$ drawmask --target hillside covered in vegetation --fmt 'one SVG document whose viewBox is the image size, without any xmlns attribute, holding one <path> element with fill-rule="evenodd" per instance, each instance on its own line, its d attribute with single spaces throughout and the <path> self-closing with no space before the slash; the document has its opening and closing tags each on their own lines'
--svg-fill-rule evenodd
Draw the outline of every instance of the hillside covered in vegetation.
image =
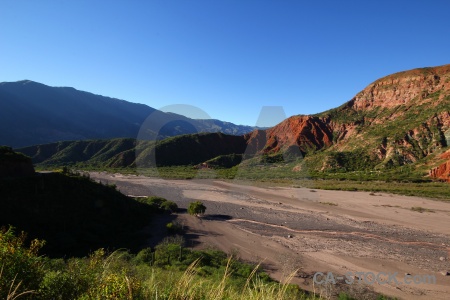
<svg viewBox="0 0 450 300">
<path fill-rule="evenodd" d="M 185 165 L 196 165 L 219 156 L 244 153 L 246 146 L 245 139 L 241 136 L 226 135 L 221 133 L 205 133 L 201 134 L 183 135 L 165 139 L 161 141 L 138 141 L 131 139 L 97 140 L 85 141 L 63 142 L 27 147 L 16 150 L 31 157 L 34 163 L 40 166 L 64 166 L 69 165 L 116 168 L 136 167 L 147 167 Z"/>
</svg>

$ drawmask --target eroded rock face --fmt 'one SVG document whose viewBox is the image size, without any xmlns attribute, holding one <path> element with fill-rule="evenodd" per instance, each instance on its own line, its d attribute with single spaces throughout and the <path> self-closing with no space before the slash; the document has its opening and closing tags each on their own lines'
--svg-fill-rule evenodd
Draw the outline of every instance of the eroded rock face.
<svg viewBox="0 0 450 300">
<path fill-rule="evenodd" d="M 439 157 L 442 159 L 446 159 L 448 160 L 444 163 L 435 168 L 431 169 L 429 173 L 430 177 L 443 180 L 449 182 L 450 182 L 450 150 L 449 150 L 445 152 Z"/>
<path fill-rule="evenodd" d="M 423 100 L 432 94 L 440 90 L 450 90 L 450 83 L 447 76 L 450 72 L 450 65 L 446 65 L 441 67 L 418 69 L 393 74 L 380 79 L 369 85 L 352 99 L 352 108 L 356 110 L 366 110 L 376 108 L 390 108 L 401 105 L 406 105 L 416 98 Z M 442 93 L 439 97 L 445 97 Z"/>
<path fill-rule="evenodd" d="M 445 137 L 446 132 L 450 130 L 450 115 L 447 111 L 432 116 L 420 125 L 407 131 L 401 138 L 395 141 L 395 144 L 386 147 L 386 153 L 394 151 L 403 158 L 405 163 L 413 163 L 439 150 L 440 149 L 449 145 L 449 140 Z"/>
<path fill-rule="evenodd" d="M 273 128 L 267 130 L 267 151 L 277 152 L 293 145 L 298 145 L 301 151 L 306 152 L 308 148 L 320 149 L 331 146 L 333 137 L 332 128 L 325 122 L 318 117 L 306 116 L 295 116 L 285 120 Z"/>
<path fill-rule="evenodd" d="M 332 144 L 332 130 L 329 125 L 318 117 L 308 116 L 294 116 L 285 120 L 276 126 L 266 130 L 258 130 L 246 135 L 249 152 L 255 153 L 257 152 L 270 153 L 274 153 L 285 150 L 292 146 L 298 146 L 301 152 L 306 152 L 309 148 L 319 149 L 333 145 Z"/>
</svg>

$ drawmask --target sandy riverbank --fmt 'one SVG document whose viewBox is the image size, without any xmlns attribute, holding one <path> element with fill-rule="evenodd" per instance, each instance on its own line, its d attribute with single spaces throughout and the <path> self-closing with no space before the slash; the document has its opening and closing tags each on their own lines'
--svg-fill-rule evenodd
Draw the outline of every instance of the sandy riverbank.
<svg viewBox="0 0 450 300">
<path fill-rule="evenodd" d="M 313 286 L 312 277 L 316 271 L 343 274 L 349 272 L 398 273 L 397 280 L 402 282 L 405 273 L 416 275 L 433 275 L 436 279 L 436 284 L 374 284 L 369 287 L 380 293 L 405 299 L 447 299 L 450 292 L 450 276 L 444 276 L 439 272 L 450 269 L 450 203 L 420 198 L 378 193 L 315 190 L 304 188 L 243 186 L 235 182 L 208 180 L 168 180 L 138 176 L 101 173 L 90 173 L 93 179 L 116 184 L 123 193 L 131 195 L 158 195 L 178 203 L 180 207 L 186 208 L 190 201 L 202 200 L 207 208 L 207 215 L 202 219 L 182 214 L 177 217 L 187 230 L 191 246 L 195 248 L 214 247 L 225 251 L 238 253 L 242 259 L 257 262 L 263 261 L 264 266 L 274 278 L 281 279 L 283 274 L 296 267 L 300 267 L 300 276 L 293 281 L 306 289 L 324 293 L 334 286 Z M 414 207 L 422 207 L 430 211 L 421 213 L 410 209 Z M 352 290 L 361 289 L 360 284 L 344 287 Z"/>
</svg>

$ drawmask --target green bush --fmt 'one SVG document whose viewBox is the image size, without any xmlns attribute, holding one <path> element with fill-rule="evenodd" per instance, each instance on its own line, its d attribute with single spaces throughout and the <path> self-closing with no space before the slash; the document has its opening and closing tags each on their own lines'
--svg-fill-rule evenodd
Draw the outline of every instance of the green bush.
<svg viewBox="0 0 450 300">
<path fill-rule="evenodd" d="M 140 293 L 140 282 L 135 278 L 129 275 L 127 275 L 125 269 L 120 272 L 115 272 L 103 274 L 95 285 L 92 285 L 87 295 L 80 299 L 100 299 L 104 300 L 127 299 L 132 300 L 136 295 Z"/>
<path fill-rule="evenodd" d="M 165 225 L 167 229 L 169 234 L 176 234 L 181 232 L 182 230 L 182 225 L 177 222 L 171 222 Z"/>
<path fill-rule="evenodd" d="M 44 274 L 43 263 L 43 259 L 38 256 L 38 252 L 45 243 L 36 239 L 31 241 L 29 247 L 25 246 L 26 235 L 23 231 L 18 237 L 14 233 L 14 228 L 10 227 L 7 229 L 3 227 L 0 231 L 0 298 L 5 299 L 12 294 L 17 295 L 24 292 L 24 297 L 29 296 L 37 291 Z"/>
<path fill-rule="evenodd" d="M 138 254 L 134 257 L 133 261 L 137 264 L 151 264 L 153 260 L 152 248 L 145 248 L 138 252 Z"/>
<path fill-rule="evenodd" d="M 149 196 L 151 197 L 141 198 L 137 198 L 137 200 L 148 205 L 153 206 L 159 208 L 163 202 L 168 201 L 164 198 L 155 196 Z"/>
<path fill-rule="evenodd" d="M 169 244 L 160 244 L 155 247 L 155 264 L 160 266 L 169 265 L 174 261 L 178 261 L 182 260 L 182 245 L 171 243 Z"/>
<path fill-rule="evenodd" d="M 188 213 L 191 215 L 195 215 L 204 214 L 206 210 L 206 208 L 203 204 L 203 203 L 199 201 L 195 201 L 190 203 L 188 209 Z"/>
<path fill-rule="evenodd" d="M 76 299 L 81 296 L 84 291 L 79 281 L 76 277 L 76 274 L 71 274 L 67 272 L 55 271 L 48 271 L 45 275 L 39 289 L 39 295 L 41 299 L 52 299 L 59 300 L 72 299 Z"/>
<path fill-rule="evenodd" d="M 174 202 L 166 199 L 162 197 L 152 196 L 151 197 L 141 198 L 136 198 L 136 200 L 142 203 L 144 203 L 148 205 L 153 208 L 155 212 L 163 212 L 172 213 L 177 211 L 178 209 L 178 205 Z"/>
<path fill-rule="evenodd" d="M 162 204 L 161 202 L 160 208 L 165 211 L 171 213 L 176 212 L 178 209 L 178 205 L 174 202 L 166 200 Z"/>
</svg>

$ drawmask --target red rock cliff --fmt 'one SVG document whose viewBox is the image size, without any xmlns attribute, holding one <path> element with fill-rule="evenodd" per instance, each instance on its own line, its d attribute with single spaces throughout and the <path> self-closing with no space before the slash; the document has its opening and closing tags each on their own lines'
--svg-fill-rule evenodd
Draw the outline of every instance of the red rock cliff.
<svg viewBox="0 0 450 300">
<path fill-rule="evenodd" d="M 382 78 L 369 85 L 362 91 L 355 96 L 351 101 L 351 107 L 356 110 L 366 110 L 378 107 L 385 108 L 390 108 L 401 105 L 407 104 L 416 99 L 423 100 L 429 95 L 440 90 L 450 90 L 450 81 L 447 79 L 450 72 L 450 65 L 446 65 L 440 67 L 417 69 L 393 74 Z M 444 98 L 444 93 L 439 96 Z M 430 100 L 425 102 L 431 102 Z"/>
<path fill-rule="evenodd" d="M 450 182 L 450 150 L 449 150 L 445 152 L 439 157 L 442 159 L 446 159 L 448 160 L 444 163 L 435 168 L 431 169 L 429 173 L 430 177 L 443 180 Z"/>
<path fill-rule="evenodd" d="M 257 130 L 245 136 L 247 137 L 250 152 L 253 153 L 261 151 L 265 153 L 275 153 L 286 149 L 291 146 L 298 146 L 301 151 L 305 152 L 310 148 L 319 149 L 332 145 L 332 131 L 326 123 L 319 118 L 310 116 L 294 116 L 285 120 L 276 126 L 266 130 Z"/>
</svg>

